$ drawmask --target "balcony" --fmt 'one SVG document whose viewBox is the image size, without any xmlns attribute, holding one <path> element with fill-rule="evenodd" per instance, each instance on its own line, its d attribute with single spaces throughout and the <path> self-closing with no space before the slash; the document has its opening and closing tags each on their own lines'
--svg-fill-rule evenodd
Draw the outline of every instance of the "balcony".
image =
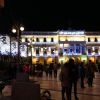
<svg viewBox="0 0 100 100">
<path fill-rule="evenodd" d="M 59 41 L 59 43 L 70 43 L 68 44 L 73 43 L 86 43 L 86 41 Z"/>
<path fill-rule="evenodd" d="M 54 57 L 59 55 L 57 54 L 32 54 L 32 56 L 38 57 L 42 57 L 40 56 L 45 57 Z M 31 56 L 30 54 L 29 56 Z"/>
</svg>

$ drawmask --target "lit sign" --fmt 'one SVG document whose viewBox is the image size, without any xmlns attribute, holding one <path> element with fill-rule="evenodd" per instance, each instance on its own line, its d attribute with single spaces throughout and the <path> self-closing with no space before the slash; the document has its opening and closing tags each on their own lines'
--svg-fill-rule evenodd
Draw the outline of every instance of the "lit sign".
<svg viewBox="0 0 100 100">
<path fill-rule="evenodd" d="M 59 34 L 62 35 L 84 35 L 84 31 L 59 31 Z"/>
</svg>

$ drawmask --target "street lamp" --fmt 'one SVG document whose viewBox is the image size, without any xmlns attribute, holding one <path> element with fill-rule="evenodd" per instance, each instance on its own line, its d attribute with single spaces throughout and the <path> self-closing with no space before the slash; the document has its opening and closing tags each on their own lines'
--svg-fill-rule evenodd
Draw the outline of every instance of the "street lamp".
<svg viewBox="0 0 100 100">
<path fill-rule="evenodd" d="M 20 31 L 24 31 L 24 27 L 21 23 L 17 22 L 15 22 L 15 24 L 12 28 L 12 32 L 15 33 L 17 33 L 17 37 L 18 41 L 17 39 L 18 43 L 18 57 L 17 62 L 18 60 L 18 65 L 19 67 L 20 57 Z"/>
</svg>

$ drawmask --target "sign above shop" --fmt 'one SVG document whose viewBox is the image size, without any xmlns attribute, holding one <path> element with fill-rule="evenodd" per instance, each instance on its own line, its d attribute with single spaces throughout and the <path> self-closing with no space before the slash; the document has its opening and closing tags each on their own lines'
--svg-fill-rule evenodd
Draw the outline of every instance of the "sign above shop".
<svg viewBox="0 0 100 100">
<path fill-rule="evenodd" d="M 58 31 L 58 34 L 61 35 L 84 35 L 84 31 Z"/>
</svg>

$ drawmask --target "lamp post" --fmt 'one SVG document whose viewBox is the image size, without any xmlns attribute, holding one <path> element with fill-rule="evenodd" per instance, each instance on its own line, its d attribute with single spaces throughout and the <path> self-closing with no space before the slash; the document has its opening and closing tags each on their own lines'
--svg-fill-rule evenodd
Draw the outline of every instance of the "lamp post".
<svg viewBox="0 0 100 100">
<path fill-rule="evenodd" d="M 17 59 L 18 65 L 19 67 L 20 57 L 20 31 L 24 31 L 24 29 L 23 25 L 19 22 L 15 22 L 15 24 L 12 28 L 12 32 L 15 33 L 17 33 L 17 37 L 18 45 L 18 54 Z"/>
</svg>

